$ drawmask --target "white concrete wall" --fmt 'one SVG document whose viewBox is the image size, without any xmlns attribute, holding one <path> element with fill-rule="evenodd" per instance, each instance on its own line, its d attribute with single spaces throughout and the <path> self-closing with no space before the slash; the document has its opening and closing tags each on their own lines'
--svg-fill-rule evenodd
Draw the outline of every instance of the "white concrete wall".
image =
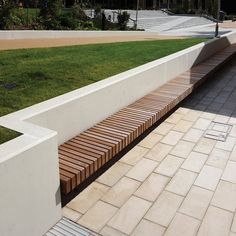
<svg viewBox="0 0 236 236">
<path fill-rule="evenodd" d="M 106 79 L 51 100 L 43 104 L 39 104 L 36 110 L 40 112 L 36 116 L 31 112 L 27 112 L 27 121 L 54 130 L 58 131 L 59 145 L 81 132 L 85 130 L 114 113 L 120 109 L 130 104 L 168 81 L 183 72 L 187 70 L 197 63 L 204 60 L 208 57 L 220 50 L 230 45 L 230 43 L 226 36 L 224 38 L 211 40 L 210 42 L 198 44 L 192 47 L 155 61 L 149 63 Z M 232 37 L 230 34 L 231 41 L 236 39 L 235 33 Z M 57 118 L 60 113 L 60 119 Z"/>
<path fill-rule="evenodd" d="M 135 31 L 50 31 L 44 30 L 40 31 L 28 30 L 19 30 L 15 31 L 9 30 L 3 30 L 5 31 L 0 31 L 0 40 L 19 39 L 40 39 L 61 38 L 75 38 L 106 37 L 124 36 L 145 35 L 157 35 L 157 33 L 155 32 Z"/>
<path fill-rule="evenodd" d="M 61 217 L 61 210 L 59 184 L 57 147 L 57 137 L 55 132 L 50 135 L 37 141 L 35 138 L 25 135 L 0 146 L 0 231 L 0 236 L 37 236 L 45 234 L 51 226 L 55 224 Z M 11 150 L 11 154 L 5 155 L 7 150 Z"/>
<path fill-rule="evenodd" d="M 77 134 L 88 128 L 155 89 L 179 74 L 189 69 L 195 64 L 203 60 L 232 43 L 236 43 L 236 34 L 234 33 L 220 39 L 214 40 L 207 43 L 203 43 L 161 59 L 154 61 L 112 77 L 33 106 L 0 118 L 0 125 L 23 133 L 23 135 L 0 146 L 0 191 L 1 195 L 0 208 L 0 235 L 7 236 L 19 235 L 28 236 L 36 236 L 41 235 L 55 223 L 61 216 L 60 206 L 56 199 L 58 193 L 59 181 L 57 155 L 57 146 Z"/>
</svg>

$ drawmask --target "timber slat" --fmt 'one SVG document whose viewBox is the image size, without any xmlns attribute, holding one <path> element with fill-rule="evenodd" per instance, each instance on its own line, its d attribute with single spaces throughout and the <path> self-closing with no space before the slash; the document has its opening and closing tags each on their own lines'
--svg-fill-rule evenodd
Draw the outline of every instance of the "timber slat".
<svg viewBox="0 0 236 236">
<path fill-rule="evenodd" d="M 228 60 L 236 53 L 236 45 L 232 45 L 199 64 L 194 66 L 189 70 L 179 75 L 175 78 L 166 83 L 135 102 L 124 108 L 63 144 L 59 146 L 59 162 L 61 186 L 61 192 L 66 195 L 73 190 L 121 151 L 131 143 L 190 94 L 201 84 L 214 73 Z"/>
</svg>

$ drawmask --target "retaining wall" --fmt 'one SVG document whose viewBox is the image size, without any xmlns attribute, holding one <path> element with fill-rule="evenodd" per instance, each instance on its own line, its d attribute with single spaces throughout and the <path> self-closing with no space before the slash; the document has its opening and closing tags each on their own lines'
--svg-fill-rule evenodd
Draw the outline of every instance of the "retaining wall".
<svg viewBox="0 0 236 236">
<path fill-rule="evenodd" d="M 236 42 L 236 33 L 231 33 L 223 37 L 196 45 L 192 47 L 155 61 L 146 64 L 74 91 L 5 116 L 0 118 L 0 125 L 17 131 L 22 133 L 23 135 L 6 143 L 0 145 L 0 190 L 1 194 L 0 209 L 0 236 L 7 236 L 20 235 L 29 236 L 36 236 L 41 235 L 47 231 L 61 216 L 57 149 L 58 145 L 66 141 L 84 130 L 85 130 L 122 108 L 130 104 L 185 71 L 189 69 L 194 65 L 206 59 L 218 51 Z"/>
</svg>

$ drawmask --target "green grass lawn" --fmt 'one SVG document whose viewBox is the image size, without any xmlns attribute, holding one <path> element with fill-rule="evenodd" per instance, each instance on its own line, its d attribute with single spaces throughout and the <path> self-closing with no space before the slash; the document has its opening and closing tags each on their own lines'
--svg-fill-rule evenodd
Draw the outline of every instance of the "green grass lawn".
<svg viewBox="0 0 236 236">
<path fill-rule="evenodd" d="M 95 82 L 124 71 L 170 54 L 204 41 L 206 39 L 180 39 L 178 40 L 168 40 L 154 41 L 132 42 L 105 44 L 87 45 L 65 47 L 53 48 L 35 49 L 13 50 L 0 52 L 0 116 L 2 116 L 59 95 Z M 0 130 L 0 143 L 10 139 L 11 135 L 4 136 L 4 131 Z"/>
<path fill-rule="evenodd" d="M 0 126 L 0 144 L 12 139 L 17 137 L 21 135 L 21 134 L 15 131 L 5 128 Z"/>
</svg>

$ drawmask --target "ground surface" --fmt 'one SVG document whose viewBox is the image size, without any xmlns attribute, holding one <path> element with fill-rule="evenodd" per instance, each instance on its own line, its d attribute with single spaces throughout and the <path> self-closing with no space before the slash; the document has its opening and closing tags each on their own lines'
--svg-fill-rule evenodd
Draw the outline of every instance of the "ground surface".
<svg viewBox="0 0 236 236">
<path fill-rule="evenodd" d="M 210 82 L 205 84 L 176 111 L 135 147 L 66 206 L 63 210 L 65 216 L 80 224 L 105 236 L 123 236 L 127 235 L 138 236 L 164 236 L 236 236 L 236 218 L 235 214 L 236 206 L 236 58 L 222 71 L 217 73 Z M 218 141 L 214 139 L 204 137 L 210 128 L 214 131 L 218 130 L 219 138 L 224 134 L 228 134 L 225 141 Z M 216 122 L 216 126 L 211 128 L 212 122 Z M 225 125 L 229 125 L 230 129 Z"/>
<path fill-rule="evenodd" d="M 193 15 L 189 16 L 173 15 L 169 15 L 161 11 L 147 10 L 140 10 L 138 13 L 138 28 L 143 29 L 148 32 L 155 32 L 163 36 L 171 36 L 194 37 L 202 37 L 213 38 L 215 34 L 215 24 L 214 22 L 203 17 L 195 16 Z M 236 30 L 236 26 L 235 22 L 227 22 L 220 25 L 219 35 L 222 35 Z M 131 18 L 136 19 L 136 11 L 130 9 L 129 11 Z M 106 10 L 107 14 L 112 16 L 112 10 Z M 133 26 L 133 21 L 129 21 L 129 26 Z"/>
<path fill-rule="evenodd" d="M 43 48 L 52 47 L 67 46 L 76 45 L 99 44 L 117 42 L 142 41 L 160 40 L 171 39 L 180 39 L 192 37 L 198 37 L 213 38 L 215 34 L 215 23 L 210 26 L 201 26 L 186 28 L 182 28 L 174 30 L 164 31 L 155 35 L 146 33 L 145 35 L 139 36 L 141 35 L 132 36 L 126 35 L 128 36 L 122 36 L 110 37 L 106 36 L 102 37 L 75 38 L 70 38 L 48 39 L 24 39 L 4 40 L 0 40 L 0 50 L 22 49 L 29 48 Z M 220 34 L 222 35 L 236 30 L 236 22 L 228 22 L 226 23 L 220 24 Z"/>
<path fill-rule="evenodd" d="M 223 22 L 225 23 L 221 23 L 220 26 L 220 27 L 227 28 L 235 28 L 236 30 L 236 22 Z"/>
<path fill-rule="evenodd" d="M 153 15 L 151 13 L 147 13 L 150 14 L 150 19 L 142 15 L 139 17 L 146 20 L 148 25 L 150 20 L 155 27 L 159 26 L 159 32 L 155 35 L 151 34 L 147 32 L 145 35 L 121 36 L 87 37 L 89 38 L 70 38 L 48 39 L 24 39 L 4 40 L 0 40 L 0 50 L 18 49 L 27 48 L 38 48 L 53 47 L 75 45 L 82 45 L 98 43 L 126 42 L 131 41 L 147 41 L 154 40 L 175 39 L 179 39 L 189 37 L 204 37 L 213 38 L 215 33 L 214 30 L 215 26 L 216 25 L 212 23 L 210 27 L 208 24 L 198 25 L 198 21 L 194 20 L 187 28 L 187 23 L 183 21 L 177 22 L 179 25 L 172 27 L 173 22 L 168 17 L 164 17 L 161 22 L 157 19 L 153 19 Z M 236 22 L 226 22 L 220 24 L 220 35 L 236 30 Z M 160 33 L 161 27 L 160 29 L 159 23 L 162 27 L 163 31 Z M 167 30 L 169 24 L 170 28 Z"/>
<path fill-rule="evenodd" d="M 175 15 L 169 15 L 160 10 L 139 10 L 138 13 L 138 18 L 137 25 L 138 29 L 143 29 L 146 31 L 154 32 L 158 32 L 159 33 L 164 31 L 173 30 L 181 28 L 192 27 L 201 25 L 205 25 L 212 24 L 212 21 L 203 17 L 196 16 L 192 15 L 191 16 Z M 136 19 L 136 11 L 134 10 L 124 10 L 126 11 L 130 14 L 130 18 L 134 20 Z M 112 21 L 113 19 L 113 14 L 114 10 L 105 9 L 105 13 L 107 16 L 107 18 L 110 14 Z M 133 27 L 134 25 L 134 21 L 129 21 L 127 26 Z M 114 18 L 114 22 L 117 22 L 117 16 L 115 13 Z M 91 15 L 91 12 L 87 11 L 88 15 Z M 118 12 L 118 9 L 114 11 Z"/>
<path fill-rule="evenodd" d="M 79 45 L 107 43 L 119 42 L 138 41 L 162 40 L 167 39 L 179 39 L 184 37 L 173 36 L 169 36 L 153 35 L 146 33 L 148 34 L 146 34 L 142 36 L 128 36 L 130 35 L 125 36 L 107 37 L 109 36 L 99 37 L 77 38 L 70 38 L 48 39 L 24 39 L 4 40 L 0 40 L 0 50 L 18 49 L 27 48 L 38 48 L 55 47 L 62 46 Z"/>
<path fill-rule="evenodd" d="M 42 49 L 34 49 L 7 51 L 1 51 L 0 56 L 0 117 L 7 114 L 62 94 L 84 86 L 95 82 L 162 57 L 191 46 L 202 41 L 202 39 L 185 39 L 181 40 L 172 40 L 122 43 L 79 46 Z M 0 134 L 0 143 L 4 141 L 4 134 Z"/>
<path fill-rule="evenodd" d="M 209 25 L 203 25 L 190 27 L 175 29 L 170 30 L 161 32 L 161 35 L 165 36 L 169 36 L 196 37 L 201 37 L 214 38 L 215 34 L 215 29 L 216 23 L 213 23 Z M 219 24 L 219 35 L 223 35 L 232 32 L 236 32 L 236 23 L 234 22 L 225 22 Z"/>
</svg>

